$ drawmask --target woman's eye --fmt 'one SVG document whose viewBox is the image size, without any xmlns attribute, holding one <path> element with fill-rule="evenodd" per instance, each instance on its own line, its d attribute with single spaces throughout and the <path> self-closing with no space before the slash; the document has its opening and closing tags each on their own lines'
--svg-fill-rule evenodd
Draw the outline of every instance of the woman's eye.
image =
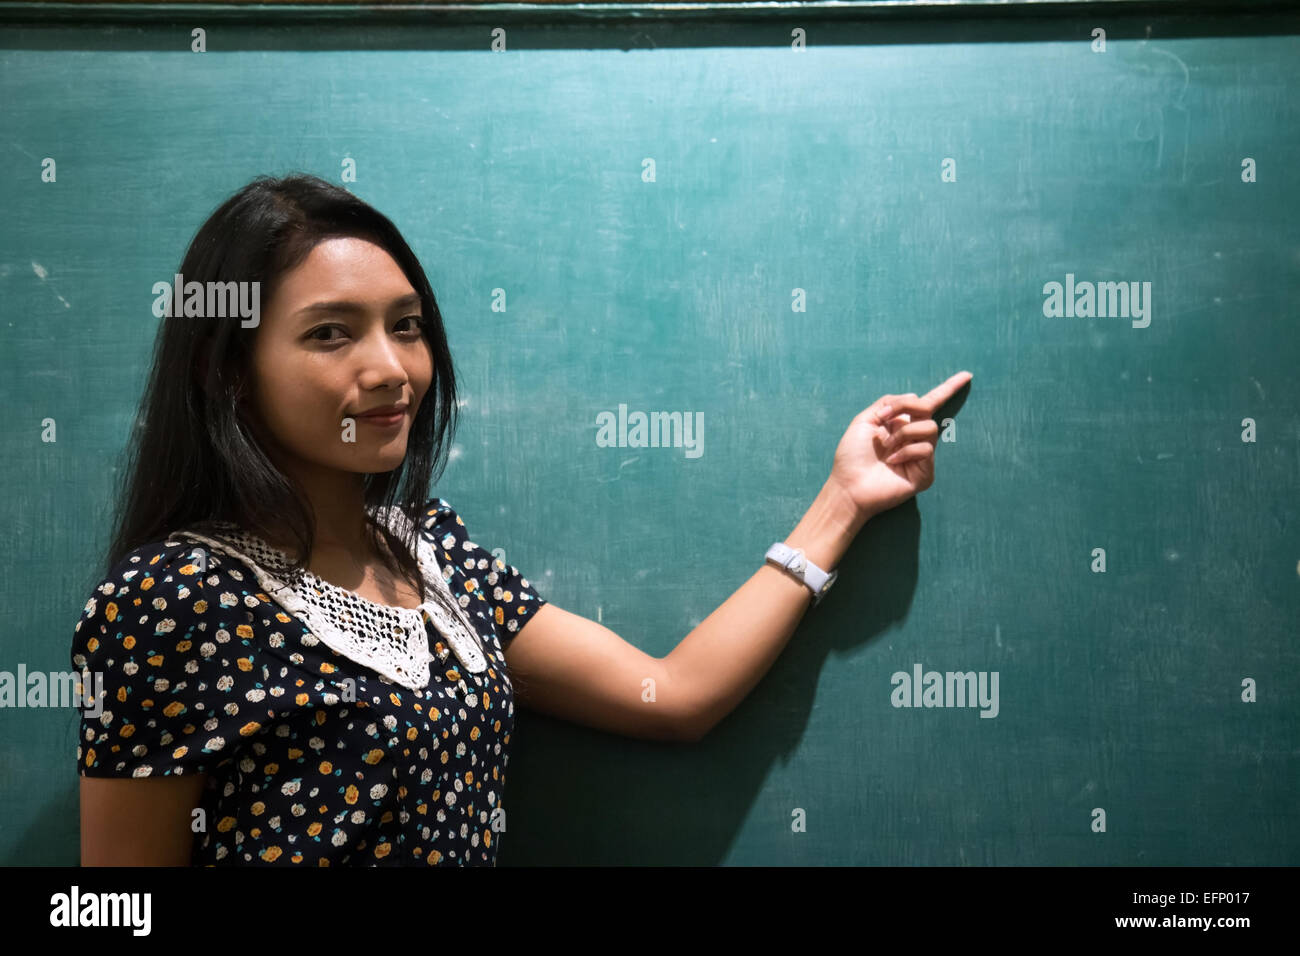
<svg viewBox="0 0 1300 956">
<path fill-rule="evenodd" d="M 422 336 L 423 317 L 419 315 L 411 315 L 398 320 L 398 327 L 395 331 L 403 332 L 408 336 Z M 310 340 L 325 343 L 335 343 L 337 339 L 330 337 L 321 337 L 320 333 L 327 333 L 333 330 L 338 330 L 342 333 L 346 333 L 347 329 L 341 325 L 334 324 L 318 327 L 307 335 Z M 407 328 L 400 328 L 404 323 L 409 324 Z"/>
<path fill-rule="evenodd" d="M 318 337 L 318 333 L 330 331 L 336 329 L 342 330 L 342 327 L 337 325 L 320 326 L 311 332 L 308 337 L 312 340 L 322 342 L 331 342 L 336 341 L 333 339 Z"/>
</svg>

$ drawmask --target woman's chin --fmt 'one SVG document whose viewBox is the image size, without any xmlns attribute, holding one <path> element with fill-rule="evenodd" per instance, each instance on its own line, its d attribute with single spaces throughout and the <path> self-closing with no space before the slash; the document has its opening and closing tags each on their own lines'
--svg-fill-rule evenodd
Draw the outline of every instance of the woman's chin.
<svg viewBox="0 0 1300 956">
<path fill-rule="evenodd" d="M 405 457 L 406 449 L 405 442 L 401 442 L 400 446 L 376 455 L 371 458 L 372 467 L 366 468 L 367 472 L 374 473 L 392 471 L 401 465 Z"/>
<path fill-rule="evenodd" d="M 361 473 L 372 474 L 392 471 L 401 465 L 406 455 L 406 441 L 402 439 L 386 443 L 384 447 L 372 450 L 363 451 L 359 449 L 348 458 L 345 470 Z"/>
</svg>

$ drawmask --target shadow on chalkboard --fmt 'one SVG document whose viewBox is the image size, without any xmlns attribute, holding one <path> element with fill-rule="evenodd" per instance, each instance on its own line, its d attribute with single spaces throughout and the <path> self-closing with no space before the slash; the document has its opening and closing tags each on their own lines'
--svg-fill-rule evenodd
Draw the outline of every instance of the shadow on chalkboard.
<svg viewBox="0 0 1300 956">
<path fill-rule="evenodd" d="M 803 619 L 780 657 L 751 693 L 699 743 L 678 745 L 653 743 L 606 734 L 529 711 L 517 712 L 517 744 L 512 748 L 506 789 L 509 831 L 501 840 L 499 866 L 594 865 L 710 866 L 725 863 L 734 844 L 771 848 L 771 859 L 745 857 L 742 864 L 820 865 L 827 845 L 842 828 L 829 826 L 819 806 L 831 788 L 858 785 L 872 771 L 844 752 L 859 753 L 860 720 L 842 727 L 843 740 L 808 740 L 808 723 L 822 675 L 850 652 L 874 639 L 906 616 L 917 581 L 921 517 L 915 499 L 868 523 L 840 565 L 840 580 L 820 605 Z M 771 782 L 798 750 L 810 775 L 785 787 Z M 792 813 L 803 808 L 810 821 L 807 835 L 791 832 Z M 836 709 L 850 717 L 856 712 L 852 701 L 836 701 Z"/>
<path fill-rule="evenodd" d="M 0 862 L 0 867 L 19 866 L 78 866 L 80 862 L 79 835 L 79 786 L 75 784 L 69 788 L 46 794 L 38 801 L 39 809 L 19 839 L 11 846 L 10 851 Z M 58 835 L 58 843 L 52 842 L 51 835 Z"/>
<path fill-rule="evenodd" d="M 34 815 L 0 860 L 0 867 L 19 866 L 78 866 L 80 862 L 80 821 L 79 778 L 77 766 L 79 711 L 54 711 L 67 723 L 57 751 L 42 753 L 59 771 L 61 780 L 66 772 L 71 778 L 71 782 L 58 788 L 41 786 L 39 794 L 32 794 L 28 803 L 36 809 Z M 48 779 L 44 774 L 17 772 L 13 775 L 33 782 Z"/>
<path fill-rule="evenodd" d="M 751 693 L 699 743 L 682 745 L 648 743 L 598 732 L 527 711 L 519 715 L 519 741 L 511 756 L 506 790 L 510 829 L 500 845 L 499 865 L 610 865 L 705 866 L 738 862 L 745 865 L 817 865 L 855 855 L 866 863 L 870 847 L 843 848 L 845 828 L 827 820 L 827 804 L 844 805 L 836 788 L 872 786 L 873 766 L 860 757 L 872 744 L 862 740 L 868 707 L 849 700 L 821 701 L 843 718 L 836 739 L 810 739 L 809 722 L 823 675 L 908 616 L 918 580 L 921 511 L 915 498 L 866 524 L 839 565 L 840 578 L 821 604 L 807 612 L 781 655 Z M 956 415 L 971 391 L 969 384 L 935 415 L 937 422 Z M 787 781 L 784 767 L 797 751 L 804 777 Z M 797 809 L 808 813 L 807 833 L 794 833 L 791 822 Z M 747 855 L 731 858 L 732 847 L 743 844 Z M 938 475 L 943 474 L 943 445 L 938 446 Z M 879 687 L 863 687 L 862 694 L 880 695 Z M 817 720 L 823 734 L 828 720 Z"/>
</svg>

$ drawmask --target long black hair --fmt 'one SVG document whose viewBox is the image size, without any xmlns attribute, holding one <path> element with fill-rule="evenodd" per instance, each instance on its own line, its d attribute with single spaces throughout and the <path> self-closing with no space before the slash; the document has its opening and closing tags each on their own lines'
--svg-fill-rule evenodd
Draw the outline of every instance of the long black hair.
<svg viewBox="0 0 1300 956">
<path fill-rule="evenodd" d="M 264 428 L 244 401 L 251 393 L 250 362 L 254 329 L 244 328 L 238 318 L 172 316 L 168 309 L 158 329 L 151 369 L 135 427 L 127 445 L 113 533 L 106 560 L 108 572 L 132 550 L 183 529 L 196 529 L 225 520 L 262 536 L 283 523 L 298 544 L 294 570 L 300 570 L 312 554 L 316 528 L 302 488 L 273 464 L 260 439 Z M 367 528 L 390 546 L 383 562 L 418 587 L 423 600 L 427 599 L 414 546 L 428 489 L 444 470 L 457 418 L 456 380 L 441 315 L 423 268 L 391 220 L 346 190 L 311 175 L 297 173 L 281 178 L 260 175 L 223 202 L 197 231 L 179 268 L 185 283 L 260 282 L 261 302 L 269 301 L 285 273 L 300 264 L 320 241 L 336 237 L 361 237 L 387 250 L 420 297 L 423 310 L 422 334 L 432 349 L 434 381 L 411 424 L 405 460 L 391 472 L 368 474 L 363 478 Z M 398 538 L 372 519 L 368 509 L 380 506 L 399 509 L 408 516 L 410 533 Z"/>
</svg>

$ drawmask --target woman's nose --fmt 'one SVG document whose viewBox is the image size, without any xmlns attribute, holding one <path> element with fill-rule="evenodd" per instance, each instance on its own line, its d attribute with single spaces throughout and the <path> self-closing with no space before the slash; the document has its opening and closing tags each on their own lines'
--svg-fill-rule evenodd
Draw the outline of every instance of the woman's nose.
<svg viewBox="0 0 1300 956">
<path fill-rule="evenodd" d="M 385 382 L 406 380 L 406 373 L 399 344 L 392 341 L 384 333 L 367 335 L 360 350 L 359 360 L 362 364 L 363 375 Z"/>
</svg>

